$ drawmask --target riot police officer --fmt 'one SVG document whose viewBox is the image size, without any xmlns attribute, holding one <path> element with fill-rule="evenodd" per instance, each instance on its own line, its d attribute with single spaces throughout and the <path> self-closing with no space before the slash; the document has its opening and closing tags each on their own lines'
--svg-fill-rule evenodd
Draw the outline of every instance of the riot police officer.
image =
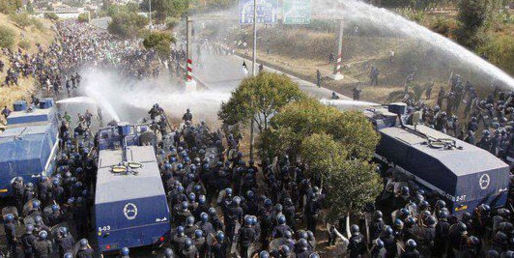
<svg viewBox="0 0 514 258">
<path fill-rule="evenodd" d="M 79 243 L 80 245 L 79 251 L 77 253 L 77 258 L 93 258 L 94 256 L 94 250 L 90 247 L 88 242 L 87 239 L 83 238 L 84 239 L 81 239 Z"/>
<path fill-rule="evenodd" d="M 39 238 L 35 241 L 34 246 L 35 256 L 39 258 L 46 258 L 51 257 L 53 251 L 52 249 L 52 245 L 51 241 L 47 239 L 48 235 L 47 231 L 43 230 L 39 232 Z"/>
<path fill-rule="evenodd" d="M 359 257 L 363 255 L 366 251 L 366 245 L 364 236 L 360 233 L 360 227 L 355 224 L 351 226 L 350 230 L 352 235 L 349 240 L 349 243 L 348 248 L 350 251 L 350 257 Z"/>
<path fill-rule="evenodd" d="M 26 232 L 21 236 L 21 243 L 22 249 L 26 258 L 33 258 L 34 256 L 34 244 L 37 239 L 37 237 L 33 235 L 34 227 L 32 224 L 27 224 L 25 228 L 26 228 Z"/>
</svg>

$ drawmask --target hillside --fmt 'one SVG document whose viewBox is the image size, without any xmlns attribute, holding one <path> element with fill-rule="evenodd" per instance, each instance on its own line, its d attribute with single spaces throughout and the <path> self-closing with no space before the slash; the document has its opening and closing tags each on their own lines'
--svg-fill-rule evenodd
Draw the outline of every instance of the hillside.
<svg viewBox="0 0 514 258">
<path fill-rule="evenodd" d="M 19 20 L 26 17 L 9 16 L 4 14 L 0 14 L 0 27 L 9 28 L 14 34 L 14 44 L 12 44 L 11 50 L 16 51 L 21 47 L 23 52 L 33 53 L 37 51 L 36 43 L 39 43 L 45 49 L 53 42 L 55 35 L 51 28 L 52 24 L 49 20 L 44 19 L 32 18 L 27 22 Z M 4 86 L 0 87 L 0 107 L 8 106 L 10 107 L 14 101 L 21 99 L 26 99 L 30 98 L 30 94 L 36 92 L 35 79 L 30 77 L 27 79 L 19 79 L 19 86 L 12 86 L 8 87 Z M 0 79 L 3 84 L 6 74 L 6 72 L 10 65 L 9 61 L 2 51 L 0 54 L 0 59 L 6 65 L 0 75 Z M 15 21 L 21 22 L 21 25 Z"/>
</svg>

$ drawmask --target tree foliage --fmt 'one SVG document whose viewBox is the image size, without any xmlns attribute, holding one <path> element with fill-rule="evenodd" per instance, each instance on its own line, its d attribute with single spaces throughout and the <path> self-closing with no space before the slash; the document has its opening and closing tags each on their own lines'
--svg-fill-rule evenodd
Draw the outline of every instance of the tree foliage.
<svg viewBox="0 0 514 258">
<path fill-rule="evenodd" d="M 271 126 L 273 130 L 269 130 L 265 133 L 272 134 L 281 133 L 280 135 L 266 136 L 272 138 L 279 138 L 279 144 L 283 142 L 288 144 L 277 149 L 286 149 L 288 154 L 292 157 L 296 157 L 301 151 L 301 145 L 303 140 L 313 134 L 325 133 L 331 135 L 335 141 L 339 142 L 344 148 L 349 157 L 367 160 L 371 158 L 379 139 L 378 135 L 373 128 L 371 124 L 361 113 L 348 111 L 349 112 L 341 112 L 335 108 L 322 105 L 316 99 L 308 99 L 292 103 L 286 106 L 276 115 L 271 120 Z M 288 133 L 283 133 L 286 127 Z M 262 153 L 269 153 L 265 149 Z M 264 145 L 261 145 L 262 148 L 268 148 Z"/>
<path fill-rule="evenodd" d="M 238 123 L 247 123 L 253 120 L 260 132 L 267 130 L 270 118 L 281 108 L 292 101 L 303 99 L 305 97 L 298 87 L 298 85 L 285 75 L 281 75 L 274 73 L 261 72 L 257 76 L 248 78 L 242 81 L 240 86 L 232 93 L 231 97 L 227 103 L 223 103 L 218 116 L 226 125 L 234 125 Z"/>
<path fill-rule="evenodd" d="M 260 158 L 268 159 L 286 153 L 294 160 L 300 159 L 308 168 L 307 173 L 326 190 L 328 201 L 331 205 L 330 214 L 331 218 L 336 219 L 350 212 L 360 211 L 367 204 L 373 202 L 380 192 L 381 188 L 380 176 L 375 173 L 374 165 L 369 162 L 375 150 L 379 137 L 369 121 L 362 113 L 354 112 L 341 112 L 335 108 L 322 105 L 316 99 L 307 99 L 290 103 L 271 119 L 271 127 L 263 133 L 259 139 L 259 154 L 268 155 Z"/>
<path fill-rule="evenodd" d="M 375 165 L 371 162 L 358 160 L 350 160 L 343 162 L 335 163 L 333 170 L 326 182 L 327 203 L 331 203 L 328 216 L 329 220 L 336 221 L 346 214 L 362 211 L 367 204 L 373 203 L 382 190 L 382 180 L 379 174 L 375 172 Z"/>
<path fill-rule="evenodd" d="M 182 16 L 189 8 L 189 0 L 151 0 L 151 8 L 155 18 L 160 21 L 164 21 L 168 17 L 173 17 L 177 18 Z M 144 0 L 141 4 L 140 8 L 144 11 L 148 12 L 150 8 L 149 0 Z"/>
<path fill-rule="evenodd" d="M 148 19 L 134 12 L 121 12 L 112 16 L 112 20 L 108 26 L 108 31 L 113 34 L 117 35 L 123 38 L 133 38 L 137 36 L 140 30 L 144 28 L 148 23 Z"/>
<path fill-rule="evenodd" d="M 479 48 L 479 52 L 485 55 L 492 63 L 496 64 L 503 69 L 512 75 L 514 75 L 514 36 L 508 35 L 502 35 L 497 37 L 487 40 L 485 44 Z"/>
<path fill-rule="evenodd" d="M 15 32 L 10 28 L 4 25 L 0 25 L 0 48 L 10 48 L 13 46 L 15 39 Z"/>
<path fill-rule="evenodd" d="M 88 16 L 88 14 L 86 13 L 82 13 L 78 16 L 77 20 L 82 23 L 84 22 L 88 22 L 89 21 Z"/>
<path fill-rule="evenodd" d="M 159 32 L 151 32 L 143 39 L 143 44 L 146 49 L 153 49 L 162 57 L 164 57 L 169 56 L 170 52 L 170 47 L 171 43 L 175 42 L 175 40 L 172 36 L 167 33 Z"/>
<path fill-rule="evenodd" d="M 460 44 L 473 49 L 477 46 L 478 40 L 476 37 L 478 30 L 484 23 L 487 17 L 487 0 L 460 0 L 458 6 L 458 17 L 459 27 L 456 32 L 456 36 L 457 40 Z"/>
<path fill-rule="evenodd" d="M 58 18 L 57 14 L 53 13 L 45 13 L 44 15 L 44 19 L 45 18 L 55 21 L 59 20 L 59 16 Z"/>
<path fill-rule="evenodd" d="M 0 12 L 6 14 L 14 13 L 15 12 L 23 6 L 23 4 L 22 0 L 1 0 L 0 3 Z"/>
</svg>

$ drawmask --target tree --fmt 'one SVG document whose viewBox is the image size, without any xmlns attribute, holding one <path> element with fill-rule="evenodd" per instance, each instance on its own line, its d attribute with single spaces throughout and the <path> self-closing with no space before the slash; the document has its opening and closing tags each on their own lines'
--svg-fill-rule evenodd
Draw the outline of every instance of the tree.
<svg viewBox="0 0 514 258">
<path fill-rule="evenodd" d="M 476 34 L 478 30 L 484 23 L 487 17 L 487 0 L 460 0 L 458 6 L 459 11 L 458 14 L 459 27 L 455 34 L 458 42 L 463 45 L 472 49 L 476 47 L 477 43 Z"/>
<path fill-rule="evenodd" d="M 310 98 L 291 103 L 284 107 L 271 120 L 271 127 L 260 138 L 259 147 L 262 153 L 272 153 L 265 159 L 287 153 L 292 161 L 298 158 L 308 167 L 307 173 L 316 184 L 321 185 L 326 191 L 328 202 L 331 203 L 330 218 L 336 220 L 353 212 L 360 212 L 366 204 L 373 202 L 382 189 L 380 176 L 375 173 L 375 165 L 370 162 L 380 136 L 374 129 L 370 121 L 361 113 L 350 111 L 342 112 L 332 107 L 325 106 L 314 99 Z"/>
<path fill-rule="evenodd" d="M 269 120 L 275 114 L 284 106 L 293 101 L 299 100 L 305 97 L 303 93 L 299 89 L 298 85 L 285 75 L 281 75 L 274 73 L 261 72 L 257 76 L 248 78 L 242 81 L 239 87 L 232 93 L 231 97 L 227 103 L 222 103 L 222 107 L 218 114 L 219 119 L 226 125 L 234 125 L 239 123 L 250 124 L 251 135 L 250 136 L 250 155 L 253 159 L 253 124 L 255 124 L 260 133 L 268 129 Z"/>
<path fill-rule="evenodd" d="M 171 43 L 175 42 L 175 40 L 172 36 L 167 33 L 157 32 L 151 32 L 143 39 L 143 44 L 146 49 L 154 49 L 162 58 L 169 56 Z"/>
<path fill-rule="evenodd" d="M 82 23 L 87 22 L 89 22 L 88 15 L 88 13 L 82 13 L 78 16 L 77 20 Z"/>
<path fill-rule="evenodd" d="M 271 119 L 271 125 L 272 129 L 264 133 L 276 135 L 266 135 L 263 139 L 278 138 L 278 144 L 284 142 L 288 145 L 274 148 L 285 149 L 290 157 L 296 157 L 300 154 L 302 142 L 305 138 L 314 134 L 325 133 L 331 135 L 334 140 L 342 144 L 349 157 L 369 160 L 372 156 L 379 139 L 378 135 L 373 128 L 371 123 L 361 113 L 352 111 L 341 112 L 333 107 L 324 106 L 314 99 L 310 98 L 304 100 L 291 103 L 285 107 Z M 268 153 L 272 155 L 264 158 L 272 158 L 278 154 L 271 150 L 267 150 L 268 146 L 259 143 L 260 153 Z"/>
<path fill-rule="evenodd" d="M 367 204 L 373 203 L 382 190 L 382 180 L 379 174 L 375 172 L 375 164 L 357 159 L 334 164 L 333 171 L 326 181 L 326 185 L 327 203 L 331 203 L 328 216 L 329 220 L 336 221 L 344 216 L 350 217 L 350 214 L 362 211 Z"/>
<path fill-rule="evenodd" d="M 148 19 L 136 13 L 132 12 L 121 12 L 116 14 L 112 17 L 112 21 L 108 24 L 108 31 L 113 34 L 119 36 L 123 38 L 133 38 L 137 36 L 140 30 L 144 28 L 148 23 Z"/>
<path fill-rule="evenodd" d="M 155 13 L 154 17 L 159 21 L 164 21 L 168 17 L 173 17 L 177 18 L 182 16 L 186 12 L 189 7 L 189 0 L 151 0 L 151 5 L 152 13 Z M 150 0 L 144 0 L 140 6 L 141 10 L 148 12 L 150 8 Z"/>
</svg>

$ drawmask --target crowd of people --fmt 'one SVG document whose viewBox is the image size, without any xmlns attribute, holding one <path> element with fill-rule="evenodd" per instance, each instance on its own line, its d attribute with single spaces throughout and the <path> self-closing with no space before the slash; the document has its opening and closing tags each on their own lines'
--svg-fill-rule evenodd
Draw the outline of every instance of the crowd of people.
<svg viewBox="0 0 514 258">
<path fill-rule="evenodd" d="M 331 208 L 325 197 L 326 190 L 319 181 L 308 176 L 308 167 L 284 154 L 274 160 L 257 162 L 246 158 L 237 136 L 218 130 L 211 130 L 203 121 L 195 125 L 193 114 L 188 109 L 182 118 L 183 124 L 173 126 L 166 117 L 163 109 L 157 103 L 149 112 L 148 122 L 158 137 L 155 147 L 173 221 L 170 230 L 170 240 L 159 257 L 220 258 L 237 255 L 241 257 L 310 258 L 325 256 L 354 257 L 514 257 L 514 227 L 512 223 L 511 206 L 496 208 L 483 204 L 473 210 L 456 217 L 443 199 L 404 185 L 397 191 L 391 190 L 390 183 L 385 180 L 382 197 L 361 216 L 352 218 L 352 224 L 338 223 L 328 226 L 324 220 L 324 211 Z M 90 115 L 73 124 L 66 113 L 60 120 L 59 135 L 61 142 L 56 163 L 56 171 L 50 176 L 42 176 L 35 185 L 18 177 L 12 182 L 14 206 L 4 208 L 3 218 L 7 247 L 4 254 L 11 257 L 98 257 L 88 240 L 92 227 L 90 209 L 93 203 L 97 153 Z M 58 95 L 63 83 L 72 89 L 80 84 L 80 69 L 87 65 L 108 66 L 135 78 L 155 76 L 155 67 L 148 64 L 160 62 L 160 69 L 174 62 L 178 64 L 185 56 L 182 50 L 174 50 L 169 60 L 159 62 L 154 52 L 140 49 L 136 43 L 117 40 L 84 24 L 61 23 L 56 26 L 59 39 L 47 50 L 26 58 L 20 53 L 8 52 L 19 65 L 11 73 L 32 75 L 40 78 L 41 84 L 49 86 Z M 422 122 L 475 144 L 470 135 L 462 134 L 463 128 L 474 133 L 483 128 L 483 138 L 477 143 L 502 158 L 507 158 L 510 144 L 511 95 L 498 90 L 482 101 L 471 86 L 455 76 L 450 93 L 440 93 L 440 104 L 433 108 L 408 100 L 412 112 L 422 112 Z M 452 118 L 460 109 L 472 119 L 464 128 Z M 130 250 L 124 246 L 119 252 L 120 257 L 130 257 Z M 489 130 L 494 136 L 486 146 L 483 139 Z M 324 234 L 328 237 L 327 243 L 319 241 Z M 463 99 L 469 100 L 464 107 L 459 106 Z"/>
</svg>

